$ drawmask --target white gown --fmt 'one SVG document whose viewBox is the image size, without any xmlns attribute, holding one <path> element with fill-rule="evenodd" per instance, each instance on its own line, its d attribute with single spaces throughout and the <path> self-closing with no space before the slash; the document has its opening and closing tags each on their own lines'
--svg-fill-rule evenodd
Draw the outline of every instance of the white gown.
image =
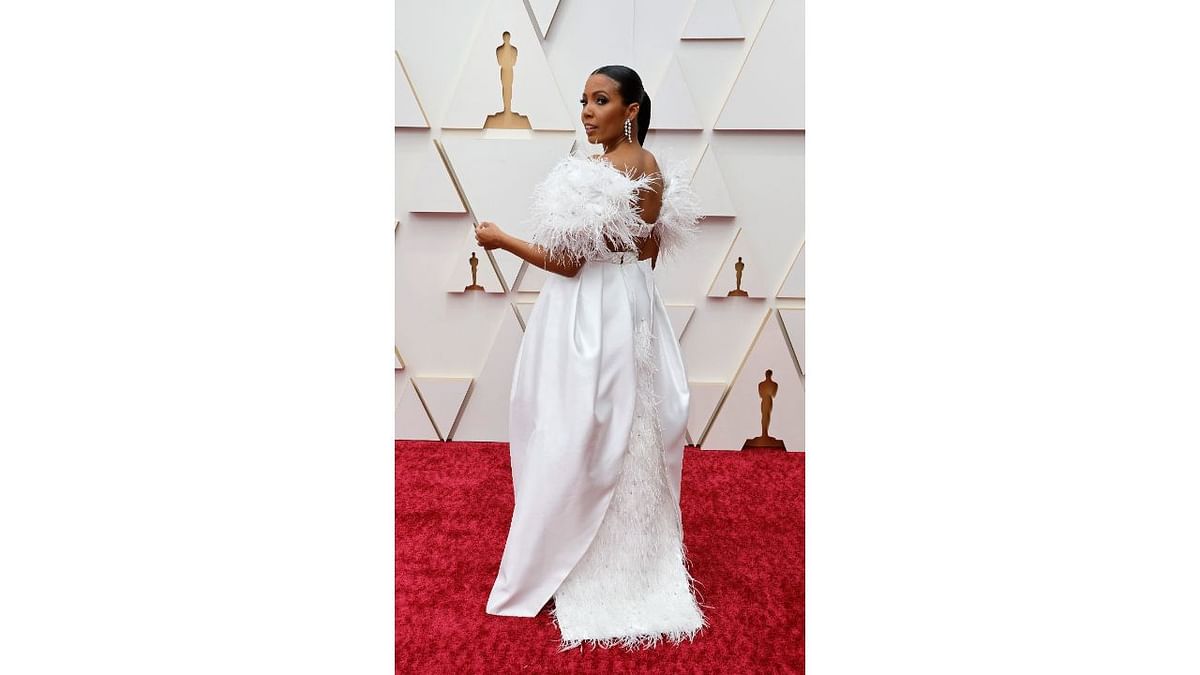
<svg viewBox="0 0 1200 675">
<path fill-rule="evenodd" d="M 631 179 L 606 160 L 573 154 L 562 160 L 533 193 L 533 240 L 559 259 L 583 256 L 587 261 L 573 278 L 550 273 L 531 312 L 516 360 L 510 401 L 509 436 L 515 499 L 514 512 L 499 572 L 486 606 L 489 614 L 532 617 L 552 598 L 564 649 L 582 644 L 641 646 L 690 638 L 706 623 L 692 591 L 683 548 L 679 496 L 689 392 L 681 354 L 648 261 L 637 261 L 636 253 L 613 253 L 608 246 L 635 251 L 634 239 L 651 231 L 638 215 L 637 194 L 652 178 Z M 663 203 L 654 231 L 660 242 L 658 265 L 675 256 L 695 235 L 699 212 L 683 163 L 662 163 Z"/>
</svg>

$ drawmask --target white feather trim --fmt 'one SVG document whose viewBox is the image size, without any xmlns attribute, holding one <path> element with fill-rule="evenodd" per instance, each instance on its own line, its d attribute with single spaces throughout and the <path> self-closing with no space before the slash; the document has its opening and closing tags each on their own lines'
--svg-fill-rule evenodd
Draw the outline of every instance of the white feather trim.
<svg viewBox="0 0 1200 675">
<path fill-rule="evenodd" d="M 660 179 L 656 176 L 633 177 L 633 170 L 621 172 L 608 159 L 572 154 L 559 161 L 532 193 L 530 211 L 532 226 L 531 242 L 545 249 L 551 261 L 568 263 L 583 259 L 603 259 L 613 250 L 636 250 L 637 239 L 653 231 L 659 239 L 659 259 L 672 258 L 694 238 L 700 216 L 698 203 L 691 188 L 684 162 L 670 163 L 663 171 L 665 187 L 658 221 L 652 227 L 643 221 L 637 193 Z"/>
<path fill-rule="evenodd" d="M 637 191 L 650 185 L 650 178 L 633 179 L 619 171 L 609 161 L 572 154 L 561 160 L 537 187 L 532 195 L 531 216 L 533 225 L 532 242 L 547 250 L 550 260 L 558 262 L 572 262 L 581 257 L 587 259 L 598 258 L 610 251 L 608 240 L 616 248 L 626 250 L 635 249 L 634 233 L 644 228 L 637 205 Z"/>
<path fill-rule="evenodd" d="M 664 166 L 660 166 L 665 181 L 665 185 L 659 217 L 654 226 L 654 231 L 659 243 L 659 252 L 658 257 L 660 261 L 673 259 L 694 240 L 698 231 L 698 224 L 702 217 L 697 197 L 693 191 L 686 163 L 681 161 L 664 161 Z"/>
</svg>

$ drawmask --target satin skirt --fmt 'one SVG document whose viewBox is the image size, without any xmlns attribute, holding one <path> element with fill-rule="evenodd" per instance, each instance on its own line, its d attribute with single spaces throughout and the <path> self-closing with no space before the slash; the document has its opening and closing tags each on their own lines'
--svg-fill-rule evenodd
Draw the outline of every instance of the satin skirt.
<svg viewBox="0 0 1200 675">
<path fill-rule="evenodd" d="M 587 261 L 574 278 L 549 274 L 530 315 L 515 364 L 510 403 L 509 427 L 515 506 L 500 568 L 486 606 L 489 614 L 532 617 L 554 597 L 554 615 L 566 647 L 589 641 L 641 645 L 692 636 L 704 624 L 686 569 L 679 504 L 680 484 L 689 395 L 682 357 L 648 260 L 638 262 L 635 255 L 615 253 L 607 259 Z"/>
</svg>

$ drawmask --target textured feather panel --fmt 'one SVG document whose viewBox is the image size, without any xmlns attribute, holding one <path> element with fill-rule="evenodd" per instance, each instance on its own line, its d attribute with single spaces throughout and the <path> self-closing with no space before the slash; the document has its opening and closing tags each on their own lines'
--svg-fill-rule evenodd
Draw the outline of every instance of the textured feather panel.
<svg viewBox="0 0 1200 675">
<path fill-rule="evenodd" d="M 561 160 L 535 189 L 531 198 L 532 242 L 546 249 L 551 260 L 558 262 L 573 262 L 580 257 L 589 259 L 602 257 L 610 251 L 609 242 L 617 249 L 632 250 L 636 248 L 635 236 L 646 229 L 637 204 L 637 192 L 651 184 L 652 178 L 646 176 L 636 179 L 618 170 L 607 160 L 572 154 Z"/>
<path fill-rule="evenodd" d="M 683 544 L 680 511 L 671 490 L 663 460 L 661 401 L 655 391 L 656 337 L 646 319 L 640 318 L 634 328 L 634 357 L 637 380 L 634 396 L 634 420 L 621 470 L 607 512 L 587 551 L 554 594 L 555 602 L 551 614 L 561 633 L 562 650 L 589 645 L 604 647 L 620 646 L 631 649 L 652 647 L 665 640 L 676 644 L 693 638 L 708 623 L 698 603 Z"/>
</svg>

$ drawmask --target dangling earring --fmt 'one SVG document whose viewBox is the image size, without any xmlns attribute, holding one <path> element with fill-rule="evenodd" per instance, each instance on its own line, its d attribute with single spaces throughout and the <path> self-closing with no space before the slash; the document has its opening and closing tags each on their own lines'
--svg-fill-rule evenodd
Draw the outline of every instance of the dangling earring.
<svg viewBox="0 0 1200 675">
<path fill-rule="evenodd" d="M 624 122 L 624 134 L 626 138 L 627 142 L 632 142 L 631 127 L 631 123 L 630 119 L 626 118 Z"/>
</svg>

